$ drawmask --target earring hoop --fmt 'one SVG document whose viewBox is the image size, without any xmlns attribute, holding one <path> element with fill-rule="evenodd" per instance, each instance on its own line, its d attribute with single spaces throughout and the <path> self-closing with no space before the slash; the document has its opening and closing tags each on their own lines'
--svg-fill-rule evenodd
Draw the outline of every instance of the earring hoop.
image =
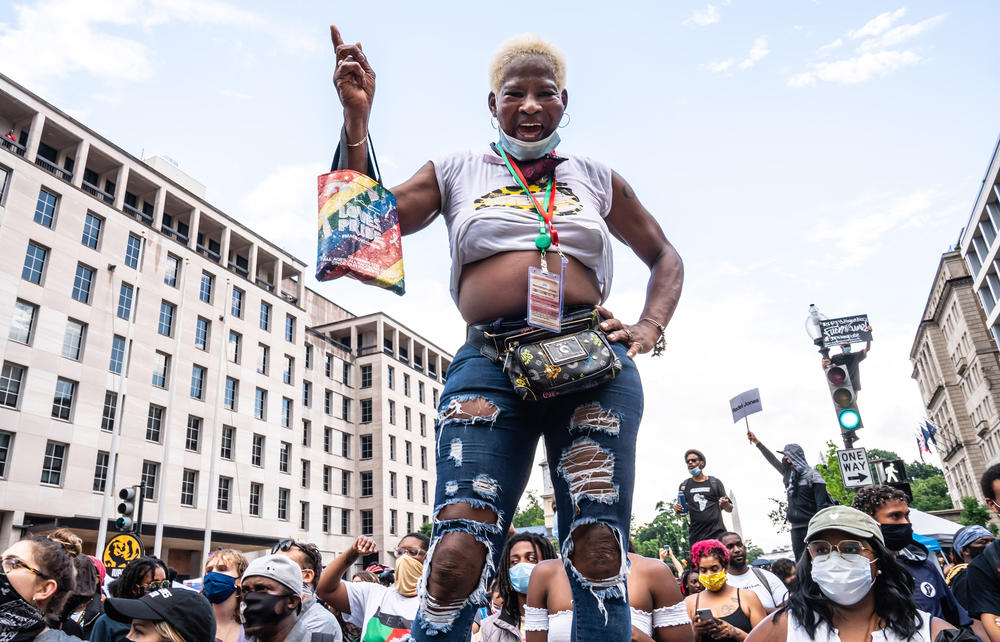
<svg viewBox="0 0 1000 642">
<path fill-rule="evenodd" d="M 496 130 L 498 130 L 498 121 L 495 116 L 491 116 L 490 119 L 490 123 L 492 128 Z"/>
<path fill-rule="evenodd" d="M 562 117 L 567 119 L 565 123 L 562 122 L 562 118 L 560 119 L 560 123 L 558 126 L 559 128 L 563 128 L 567 127 L 570 123 L 571 121 L 571 117 L 569 113 L 568 112 L 564 112 L 562 116 Z"/>
</svg>

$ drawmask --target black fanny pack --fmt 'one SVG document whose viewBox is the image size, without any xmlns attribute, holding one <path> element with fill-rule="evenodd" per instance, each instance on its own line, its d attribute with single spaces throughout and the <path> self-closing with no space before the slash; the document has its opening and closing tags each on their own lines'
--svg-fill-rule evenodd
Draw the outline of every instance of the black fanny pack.
<svg viewBox="0 0 1000 642">
<path fill-rule="evenodd" d="M 612 350 L 606 334 L 599 329 L 600 315 L 592 306 L 571 308 L 564 318 L 558 333 L 527 326 L 523 320 L 469 325 L 466 341 L 494 363 L 500 364 L 510 380 L 514 391 L 525 400 L 536 400 L 549 398 L 594 387 L 615 378 L 622 368 L 622 364 Z"/>
</svg>

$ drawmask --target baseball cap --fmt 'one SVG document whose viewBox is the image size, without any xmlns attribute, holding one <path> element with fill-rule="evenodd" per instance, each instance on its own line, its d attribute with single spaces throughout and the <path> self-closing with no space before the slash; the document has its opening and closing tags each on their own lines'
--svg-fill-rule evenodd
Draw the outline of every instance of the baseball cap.
<svg viewBox="0 0 1000 642">
<path fill-rule="evenodd" d="M 286 587 L 296 595 L 301 595 L 303 590 L 302 571 L 298 564 L 285 555 L 275 554 L 265 556 L 252 560 L 243 574 L 244 579 L 252 576 L 265 577 L 273 580 Z"/>
<path fill-rule="evenodd" d="M 816 513 L 808 523 L 805 541 L 810 541 L 818 533 L 829 530 L 839 530 L 859 537 L 876 539 L 884 545 L 884 539 L 879 524 L 870 516 L 854 508 L 840 505 L 825 508 Z"/>
<path fill-rule="evenodd" d="M 163 588 L 137 599 L 109 598 L 104 603 L 105 612 L 114 620 L 128 624 L 134 619 L 153 621 L 165 621 L 175 629 L 188 642 L 215 642 L 216 623 L 211 606 L 205 597 L 197 592 L 185 589 L 173 589 Z"/>
</svg>

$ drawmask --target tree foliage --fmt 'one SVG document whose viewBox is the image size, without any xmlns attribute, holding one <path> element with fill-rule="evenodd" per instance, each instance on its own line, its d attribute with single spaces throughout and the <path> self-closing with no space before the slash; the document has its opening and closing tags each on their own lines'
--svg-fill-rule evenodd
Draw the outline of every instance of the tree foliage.
<svg viewBox="0 0 1000 642">
<path fill-rule="evenodd" d="M 905 469 L 907 477 L 909 481 L 928 479 L 937 476 L 943 477 L 943 471 L 939 468 L 933 465 L 915 461 L 905 464 Z"/>
<path fill-rule="evenodd" d="M 855 493 L 845 487 L 837 458 L 837 445 L 832 441 L 827 441 L 824 462 L 815 466 L 826 482 L 827 490 L 831 497 L 841 505 L 850 506 L 853 500 Z"/>
<path fill-rule="evenodd" d="M 986 526 L 989 522 L 991 516 L 989 510 L 982 506 L 975 497 L 965 496 L 960 499 L 963 506 L 960 519 L 960 523 L 964 525 L 974 525 Z"/>
<path fill-rule="evenodd" d="M 530 526 L 544 525 L 544 512 L 535 494 L 529 491 L 527 495 L 528 502 L 525 508 L 516 512 L 512 520 L 515 528 Z"/>
<path fill-rule="evenodd" d="M 787 500 L 772 497 L 768 499 L 774 504 L 774 508 L 768 512 L 768 517 L 777 530 L 778 533 L 790 531 L 790 525 L 787 519 Z"/>
<path fill-rule="evenodd" d="M 759 546 L 753 543 L 751 539 L 747 539 L 743 542 L 746 548 L 746 559 L 748 564 L 754 561 L 764 554 L 764 550 Z"/>
<path fill-rule="evenodd" d="M 660 548 L 669 545 L 679 560 L 687 558 L 689 554 L 688 529 L 688 520 L 686 516 L 678 515 L 673 511 L 672 504 L 659 503 L 656 508 L 660 511 L 651 522 L 634 528 L 632 532 L 632 537 L 637 551 L 640 555 L 657 559 Z"/>
<path fill-rule="evenodd" d="M 943 475 L 934 475 L 926 478 L 909 479 L 913 496 L 910 506 L 915 509 L 925 511 L 953 509 L 952 501 Z"/>
<path fill-rule="evenodd" d="M 432 523 L 428 522 L 421 525 L 419 532 L 420 532 L 429 537 L 432 537 Z"/>
</svg>

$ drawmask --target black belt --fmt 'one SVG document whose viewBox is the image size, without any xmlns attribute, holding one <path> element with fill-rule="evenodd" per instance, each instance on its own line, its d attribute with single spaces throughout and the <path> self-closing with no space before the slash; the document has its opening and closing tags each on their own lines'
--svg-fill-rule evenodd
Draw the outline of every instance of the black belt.
<svg viewBox="0 0 1000 642">
<path fill-rule="evenodd" d="M 495 362 L 500 362 L 502 356 L 506 350 L 504 346 L 505 339 L 530 332 L 538 334 L 530 340 L 540 340 L 550 337 L 557 337 L 567 333 L 579 331 L 579 328 L 569 329 L 559 333 L 544 330 L 527 325 L 526 317 L 502 317 L 493 321 L 471 324 L 467 327 L 467 338 L 466 343 L 479 351 L 482 355 Z M 562 325 L 588 318 L 592 313 L 595 306 L 590 304 L 568 306 L 563 313 Z"/>
</svg>

